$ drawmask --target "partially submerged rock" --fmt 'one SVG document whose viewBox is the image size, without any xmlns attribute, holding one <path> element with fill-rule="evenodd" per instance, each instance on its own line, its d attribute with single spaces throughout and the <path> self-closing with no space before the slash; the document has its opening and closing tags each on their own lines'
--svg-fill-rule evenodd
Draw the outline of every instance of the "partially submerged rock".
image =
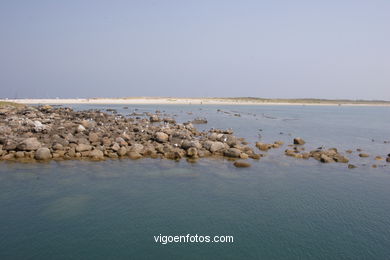
<svg viewBox="0 0 390 260">
<path fill-rule="evenodd" d="M 293 143 L 296 145 L 304 145 L 306 143 L 302 138 L 298 137 L 297 137 L 293 139 Z"/>
<path fill-rule="evenodd" d="M 251 166 L 251 164 L 247 162 L 243 161 L 235 161 L 234 164 L 235 167 L 240 168 L 246 168 Z"/>
</svg>

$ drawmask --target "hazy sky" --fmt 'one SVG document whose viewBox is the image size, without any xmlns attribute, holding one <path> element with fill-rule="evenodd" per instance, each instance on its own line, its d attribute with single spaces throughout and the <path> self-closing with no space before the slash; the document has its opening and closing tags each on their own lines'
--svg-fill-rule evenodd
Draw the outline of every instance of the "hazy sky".
<svg viewBox="0 0 390 260">
<path fill-rule="evenodd" d="M 186 0 L 92 1 L 78 1 L 2 0 L 0 4 L 0 97 L 17 98 L 158 96 L 198 97 L 203 96 L 213 97 L 242 96 L 296 98 L 302 97 L 329 98 L 373 99 L 390 100 L 390 0 L 291 1 L 272 0 L 266 1 Z"/>
</svg>

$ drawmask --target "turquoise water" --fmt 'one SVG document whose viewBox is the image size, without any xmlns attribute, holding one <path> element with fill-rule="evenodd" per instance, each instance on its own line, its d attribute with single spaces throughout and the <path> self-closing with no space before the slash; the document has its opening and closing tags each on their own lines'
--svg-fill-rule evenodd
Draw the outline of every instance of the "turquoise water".
<svg viewBox="0 0 390 260">
<path fill-rule="evenodd" d="M 245 137 L 252 142 L 261 139 L 267 142 L 281 140 L 291 143 L 292 137 L 299 136 L 307 140 L 307 148 L 322 146 L 350 149 L 360 148 L 371 154 L 370 158 L 361 159 L 355 154 L 348 156 L 359 167 L 350 171 L 344 164 L 321 164 L 314 160 L 299 160 L 281 155 L 284 149 L 275 150 L 258 162 L 252 161 L 252 168 L 237 169 L 228 161 L 205 159 L 195 164 L 162 160 L 110 160 L 102 162 L 69 161 L 38 164 L 0 163 L 0 259 L 257 259 L 389 259 L 390 252 L 390 164 L 374 161 L 373 156 L 390 154 L 390 145 L 383 142 L 390 139 L 390 121 L 385 119 L 390 109 L 381 107 L 224 106 L 130 106 L 126 111 L 119 106 L 77 106 L 81 109 L 115 107 L 119 112 L 132 113 L 134 108 L 150 112 L 157 109 L 176 114 L 179 122 L 199 116 L 208 117 L 209 123 L 198 128 L 222 127 L 234 129 L 236 135 Z M 165 245 L 155 243 L 153 235 L 234 235 L 234 243 L 172 243 Z M 217 108 L 227 111 L 239 111 L 242 117 L 217 112 Z M 186 111 L 193 111 L 194 115 L 188 115 Z M 374 162 L 381 167 L 372 168 Z"/>
</svg>

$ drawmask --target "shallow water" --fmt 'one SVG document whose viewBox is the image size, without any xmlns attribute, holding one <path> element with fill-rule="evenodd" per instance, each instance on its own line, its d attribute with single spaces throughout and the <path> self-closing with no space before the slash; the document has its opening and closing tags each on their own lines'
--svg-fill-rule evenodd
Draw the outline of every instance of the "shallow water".
<svg viewBox="0 0 390 260">
<path fill-rule="evenodd" d="M 157 109 L 176 115 L 179 122 L 200 116 L 209 119 L 208 125 L 199 125 L 200 130 L 214 127 L 234 129 L 236 135 L 246 137 L 251 143 L 260 139 L 266 142 L 280 140 L 291 143 L 293 137 L 300 136 L 306 140 L 308 149 L 324 145 L 342 150 L 360 148 L 371 154 L 370 158 L 359 159 L 356 152 L 348 157 L 359 167 L 350 171 L 345 164 L 321 164 L 314 160 L 299 160 L 282 155 L 285 148 L 273 150 L 268 156 L 252 163 L 252 168 L 236 169 L 229 161 L 205 159 L 195 164 L 162 160 L 109 160 L 101 162 L 66 161 L 41 164 L 0 163 L 0 259 L 152 259 L 238 259 L 387 259 L 390 254 L 390 163 L 374 161 L 373 156 L 390 154 L 390 145 L 383 142 L 390 139 L 390 121 L 385 119 L 390 109 L 383 107 L 244 106 L 163 106 L 137 105 L 124 109 L 120 106 L 83 106 L 74 108 L 117 108 L 120 113 L 131 113 L 136 109 L 152 112 Z M 160 235 L 234 235 L 234 243 L 170 244 L 164 245 L 154 242 L 153 236 Z M 240 111 L 241 117 L 216 111 Z M 375 169 L 370 166 L 375 163 L 381 166 Z"/>
</svg>

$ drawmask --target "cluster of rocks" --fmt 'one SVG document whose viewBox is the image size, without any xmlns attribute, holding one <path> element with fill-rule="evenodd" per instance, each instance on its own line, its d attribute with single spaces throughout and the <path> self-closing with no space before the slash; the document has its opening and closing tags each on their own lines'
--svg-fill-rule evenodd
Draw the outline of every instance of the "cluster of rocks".
<svg viewBox="0 0 390 260">
<path fill-rule="evenodd" d="M 261 156 L 253 151 L 247 144 L 244 139 L 235 137 L 232 130 L 213 129 L 200 132 L 189 122 L 181 124 L 176 122 L 173 118 L 161 117 L 160 113 L 148 114 L 149 118 L 142 117 L 126 117 L 116 113 L 114 109 L 109 109 L 108 113 L 97 110 L 78 111 L 64 107 L 54 107 L 46 106 L 17 108 L 13 107 L 4 107 L 0 109 L 0 160 L 48 160 L 79 159 L 102 160 L 106 158 L 126 158 L 137 159 L 145 157 L 156 158 L 163 158 L 176 160 L 187 158 L 191 163 L 202 157 L 218 156 L 234 160 L 251 158 L 258 160 Z M 235 165 L 239 167 L 246 167 L 251 164 L 239 160 Z"/>
<path fill-rule="evenodd" d="M 284 143 L 283 141 L 275 141 L 274 143 L 270 144 L 265 143 L 261 142 L 256 142 L 255 146 L 260 150 L 263 151 L 268 151 L 270 149 L 280 148 Z"/>
<path fill-rule="evenodd" d="M 285 155 L 301 159 L 306 159 L 313 158 L 320 162 L 325 163 L 349 163 L 349 159 L 341 153 L 339 152 L 337 148 L 333 148 L 325 149 L 322 146 L 316 149 L 308 152 L 307 153 L 302 145 L 306 142 L 301 138 L 294 138 L 293 145 L 288 145 L 292 148 L 285 150 Z M 367 158 L 371 156 L 367 153 L 362 152 L 362 149 L 359 148 L 355 150 L 360 153 L 357 155 L 361 158 Z M 375 161 L 384 160 L 384 158 L 380 156 L 376 156 Z M 357 167 L 352 164 L 348 164 L 348 168 L 352 169 Z M 390 155 L 389 153 L 387 159 L 386 157 L 386 162 L 390 162 Z M 354 152 L 351 150 L 346 150 L 346 153 L 351 154 Z M 377 164 L 373 164 L 372 167 L 377 168 Z"/>
<path fill-rule="evenodd" d="M 285 155 L 294 157 L 295 158 L 299 158 L 306 159 L 313 158 L 323 163 L 331 163 L 335 162 L 342 163 L 348 163 L 349 159 L 340 153 L 338 151 L 336 148 L 324 149 L 321 148 L 313 150 L 309 152 L 305 152 L 303 151 L 305 150 L 300 147 L 294 146 L 293 149 L 289 149 L 285 150 Z"/>
</svg>

